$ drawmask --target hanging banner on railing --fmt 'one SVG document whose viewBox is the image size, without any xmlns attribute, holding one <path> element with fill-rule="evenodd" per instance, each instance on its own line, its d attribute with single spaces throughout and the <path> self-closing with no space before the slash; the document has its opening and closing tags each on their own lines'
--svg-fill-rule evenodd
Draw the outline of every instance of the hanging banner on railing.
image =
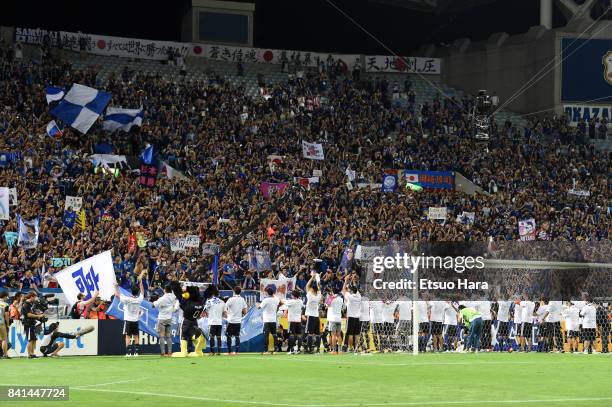
<svg viewBox="0 0 612 407">
<path fill-rule="evenodd" d="M 433 74 L 440 74 L 441 70 L 441 60 L 438 58 L 412 57 L 380 56 L 365 56 L 365 62 L 366 72 L 385 72 L 408 73 Z"/>
<path fill-rule="evenodd" d="M 161 60 L 167 60 L 170 53 L 177 55 L 186 56 L 191 52 L 192 44 L 175 42 L 147 40 L 100 35 L 68 32 L 62 31 L 50 31 L 39 29 L 15 28 L 15 40 L 27 44 L 42 45 L 44 38 L 48 35 L 50 46 L 75 51 L 82 51 L 99 55 Z"/>
<path fill-rule="evenodd" d="M 351 54 L 321 53 L 303 51 L 242 47 L 212 44 L 171 42 L 90 34 L 16 27 L 14 40 L 25 44 L 40 45 L 48 38 L 51 47 L 84 52 L 98 55 L 159 60 L 167 60 L 169 55 L 187 57 L 201 57 L 229 62 L 262 63 L 278 64 L 294 62 L 304 67 L 322 67 L 334 69 L 339 65 L 343 72 L 352 70 L 355 65 L 361 63 L 361 54 Z M 403 59 L 392 56 L 365 56 L 367 72 L 400 72 L 428 74 L 440 74 L 440 59 L 436 58 L 407 57 Z"/>
</svg>

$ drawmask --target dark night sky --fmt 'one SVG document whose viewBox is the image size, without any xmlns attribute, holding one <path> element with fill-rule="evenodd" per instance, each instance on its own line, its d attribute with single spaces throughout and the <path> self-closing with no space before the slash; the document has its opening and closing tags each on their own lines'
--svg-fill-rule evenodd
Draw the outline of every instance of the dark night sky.
<svg viewBox="0 0 612 407">
<path fill-rule="evenodd" d="M 490 4 L 456 12 L 437 15 L 400 8 L 396 8 L 363 0 L 333 0 L 335 4 L 377 37 L 395 52 L 409 54 L 421 45 L 429 43 L 451 42 L 455 38 L 468 37 L 474 39 L 485 39 L 493 32 L 502 31 L 513 33 L 524 32 L 539 21 L 539 2 L 535 0 L 497 0 Z M 138 0 L 105 0 L 100 2 L 82 1 L 47 1 L 43 2 L 13 1 L 3 5 L 0 14 L 0 25 L 35 27 L 160 40 L 180 40 L 181 17 L 191 2 L 184 0 L 173 0 L 163 5 L 153 0 L 145 2 Z M 256 4 L 254 24 L 254 44 L 259 47 L 353 53 L 388 54 L 384 49 L 331 6 L 324 0 L 284 0 L 253 0 Z M 563 25 L 564 21 L 560 13 L 556 10 L 553 21 L 555 26 Z"/>
</svg>

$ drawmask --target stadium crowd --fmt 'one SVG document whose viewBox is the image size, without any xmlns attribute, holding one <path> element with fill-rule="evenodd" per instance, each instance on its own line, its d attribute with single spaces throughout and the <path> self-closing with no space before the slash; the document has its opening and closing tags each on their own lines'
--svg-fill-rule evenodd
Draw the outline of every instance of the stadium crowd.
<svg viewBox="0 0 612 407">
<path fill-rule="evenodd" d="M 597 241 L 610 238 L 610 157 L 587 145 L 583 130 L 570 127 L 563 116 L 533 120 L 518 130 L 509 122 L 492 126 L 490 142 L 486 145 L 470 137 L 468 112 L 474 101 L 468 97 L 458 100 L 439 97 L 417 107 L 409 79 L 404 85 L 407 103 L 395 103 L 399 86 L 382 79 L 324 68 L 293 76 L 283 83 L 270 84 L 260 75 L 261 96 L 248 97 L 245 86 L 230 84 L 221 73 L 210 72 L 207 82 L 172 81 L 144 72 L 125 71 L 102 82 L 96 65 L 84 71 L 73 68 L 69 61 L 49 57 L 43 65 L 28 61 L 4 45 L 0 52 L 0 150 L 9 158 L 0 167 L 0 186 L 16 187 L 18 203 L 10 209 L 25 219 L 40 218 L 39 245 L 30 251 L 2 240 L 0 247 L 0 287 L 25 289 L 43 284 L 43 274 L 60 270 L 49 259 L 67 257 L 74 263 L 107 249 L 113 249 L 117 278 L 126 289 L 143 270 L 148 270 L 147 291 L 160 293 L 169 280 L 211 281 L 211 257 L 194 248 L 172 252 L 169 239 L 195 233 L 202 242 L 224 246 L 272 204 L 277 197 L 267 202 L 258 188 L 261 181 L 295 183 L 295 177 L 313 177 L 313 170 L 322 171 L 317 183 L 302 190 L 300 199 L 285 200 L 245 239 L 221 256 L 219 267 L 223 287 L 255 288 L 260 274 L 249 265 L 250 248 L 269 253 L 272 275 L 298 276 L 297 286 L 304 289 L 313 258 L 322 258 L 323 288 L 341 287 L 346 270 L 339 267 L 344 248 L 364 241 L 393 239 L 437 241 L 518 240 L 517 220 L 535 218 L 539 240 Z M 69 88 L 74 82 L 112 92 L 111 106 L 144 107 L 144 124 L 127 133 L 103 131 L 98 122 L 85 136 L 67 127 L 59 139 L 46 136 L 45 127 L 51 118 L 44 93 L 47 85 Z M 384 168 L 458 171 L 486 191 L 473 197 L 451 189 L 384 193 L 372 184 L 380 183 Z M 89 155 L 100 151 L 137 158 L 147 142 L 154 147 L 156 161 L 165 161 L 188 179 L 170 179 L 160 172 L 153 187 L 140 185 L 138 174 L 124 167 L 117 176 L 96 168 Z M 86 228 L 67 228 L 63 221 L 65 195 L 83 197 Z M 325 160 L 308 160 L 302 156 L 301 140 L 323 143 Z M 444 224 L 426 219 L 429 206 L 447 206 L 450 220 Z M 0 233 L 18 231 L 14 215 L 0 227 Z M 475 212 L 474 223 L 454 220 L 462 212 Z M 589 197 L 572 194 L 570 190 L 588 191 Z"/>
</svg>

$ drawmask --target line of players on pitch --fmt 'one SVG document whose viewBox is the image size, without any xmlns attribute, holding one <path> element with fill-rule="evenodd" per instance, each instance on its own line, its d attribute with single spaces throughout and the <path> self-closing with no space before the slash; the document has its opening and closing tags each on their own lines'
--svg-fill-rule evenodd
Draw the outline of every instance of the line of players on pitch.
<svg viewBox="0 0 612 407">
<path fill-rule="evenodd" d="M 607 304 L 598 304 L 588 301 L 563 302 L 542 300 L 537 302 L 526 299 L 511 301 L 467 301 L 456 304 L 449 301 L 417 301 L 419 322 L 418 343 L 419 352 L 431 351 L 436 352 L 474 351 L 564 352 L 564 344 L 569 343 L 569 352 L 592 353 L 597 336 L 601 337 L 602 353 L 607 353 L 610 340 L 610 311 Z M 265 342 L 264 353 L 269 353 L 272 338 L 275 351 L 280 352 L 284 341 L 288 340 L 287 349 L 288 353 L 317 353 L 324 346 L 325 351 L 335 354 L 342 351 L 355 352 L 370 352 L 372 344 L 375 352 L 412 351 L 412 330 L 413 302 L 408 300 L 390 301 L 370 301 L 359 293 L 356 287 L 348 285 L 346 281 L 342 289 L 328 296 L 322 305 L 323 297 L 313 276 L 306 285 L 306 304 L 302 299 L 300 291 L 294 291 L 289 299 L 280 299 L 274 296 L 274 290 L 269 288 L 266 297 L 257 305 L 262 311 Z M 342 310 L 346 311 L 346 333 L 342 331 Z M 286 315 L 289 329 L 283 329 L 280 319 Z M 326 325 L 322 327 L 320 320 L 326 317 Z M 565 330 L 562 329 L 561 321 L 565 321 Z"/>
</svg>

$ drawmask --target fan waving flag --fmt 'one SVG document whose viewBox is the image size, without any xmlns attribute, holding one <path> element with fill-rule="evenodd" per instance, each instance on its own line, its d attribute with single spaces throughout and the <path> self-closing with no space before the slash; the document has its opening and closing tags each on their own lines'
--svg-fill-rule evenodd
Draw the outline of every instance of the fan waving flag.
<svg viewBox="0 0 612 407">
<path fill-rule="evenodd" d="M 149 144 L 148 143 L 146 147 L 141 154 L 141 158 L 144 163 L 148 165 L 150 165 L 153 160 L 153 146 Z"/>
<path fill-rule="evenodd" d="M 142 126 L 143 116 L 144 118 L 142 105 L 139 109 L 128 109 L 109 107 L 106 111 L 103 124 L 102 123 L 103 129 L 112 132 L 120 129 L 127 132 L 134 126 Z"/>
<path fill-rule="evenodd" d="M 63 89 L 61 88 L 50 86 L 46 87 L 46 100 L 49 105 L 53 102 L 59 101 L 63 98 L 65 94 Z"/>
<path fill-rule="evenodd" d="M 54 138 L 62 136 L 62 132 L 56 123 L 55 120 L 51 120 L 48 124 L 46 128 L 47 135 L 50 137 Z"/>
<path fill-rule="evenodd" d="M 322 144 L 316 143 L 311 143 L 306 141 L 302 141 L 302 146 L 303 156 L 308 159 L 319 160 L 324 160 L 324 152 Z"/>
<path fill-rule="evenodd" d="M 74 84 L 67 94 L 51 112 L 52 115 L 60 119 L 67 124 L 84 134 L 88 131 L 101 114 L 110 101 L 112 94 L 109 92 L 105 92 L 79 84 Z"/>
</svg>

